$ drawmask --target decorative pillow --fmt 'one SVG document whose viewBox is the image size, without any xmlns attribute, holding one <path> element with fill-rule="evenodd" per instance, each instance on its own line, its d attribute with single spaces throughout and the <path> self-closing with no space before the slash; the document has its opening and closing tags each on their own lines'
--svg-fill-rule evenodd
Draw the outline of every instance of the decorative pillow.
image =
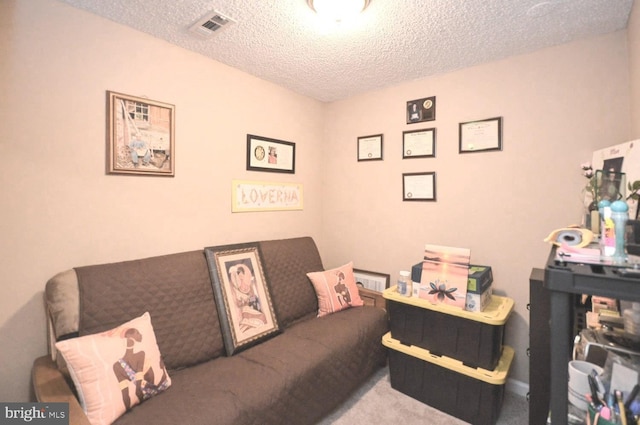
<svg viewBox="0 0 640 425">
<path fill-rule="evenodd" d="M 360 297 L 353 272 L 353 261 L 347 264 L 335 269 L 318 272 L 306 273 L 313 285 L 318 299 L 318 317 L 333 313 L 347 308 L 365 305 Z"/>
<path fill-rule="evenodd" d="M 79 396 L 81 404 L 92 425 L 108 425 L 135 405 L 167 389 L 172 383 L 162 360 L 151 323 L 150 314 L 146 313 L 114 329 L 102 333 L 84 336 L 57 342 L 56 346 L 65 360 Z"/>
</svg>

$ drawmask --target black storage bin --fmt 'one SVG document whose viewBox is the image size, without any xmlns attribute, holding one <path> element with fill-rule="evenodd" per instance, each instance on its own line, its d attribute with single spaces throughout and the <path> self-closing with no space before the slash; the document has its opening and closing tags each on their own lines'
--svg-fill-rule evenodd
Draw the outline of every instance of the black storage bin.
<svg viewBox="0 0 640 425">
<path fill-rule="evenodd" d="M 502 355 L 495 370 L 473 369 L 456 360 L 431 354 L 428 350 L 402 344 L 387 333 L 383 338 L 383 344 L 389 348 L 389 363 L 391 387 L 417 400 L 474 425 L 493 425 L 497 422 L 503 402 L 505 382 L 515 353 L 511 347 L 504 346 Z M 425 418 L 425 423 L 430 422 Z"/>
<path fill-rule="evenodd" d="M 435 304 L 420 298 L 403 296 L 397 293 L 394 286 L 384 291 L 383 295 L 387 302 L 387 309 L 390 319 L 391 336 L 407 345 L 413 345 L 428 350 L 433 354 L 454 358 L 473 368 L 495 369 L 501 356 L 504 336 L 504 326 L 514 306 L 513 300 L 509 298 L 493 295 L 490 304 L 481 312 L 471 312 L 452 306 L 441 304 Z"/>
</svg>

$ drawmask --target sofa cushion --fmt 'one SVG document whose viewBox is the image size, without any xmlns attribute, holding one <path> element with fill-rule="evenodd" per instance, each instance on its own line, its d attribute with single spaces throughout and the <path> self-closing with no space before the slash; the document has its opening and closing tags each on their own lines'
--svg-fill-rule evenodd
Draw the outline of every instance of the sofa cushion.
<svg viewBox="0 0 640 425">
<path fill-rule="evenodd" d="M 143 315 L 106 332 L 69 339 L 56 343 L 56 347 L 64 357 L 84 410 L 92 425 L 109 425 L 118 417 L 137 404 L 167 389 L 171 384 L 171 379 L 167 372 L 157 345 L 149 313 Z"/>
<path fill-rule="evenodd" d="M 150 423 L 156 425 L 186 423 L 193 425 L 207 425 L 214 422 L 218 425 L 247 425 L 314 424 L 330 411 L 338 406 L 374 372 L 385 364 L 386 352 L 380 340 L 387 331 L 386 313 L 382 310 L 366 307 L 345 310 L 339 313 L 297 322 L 288 328 L 284 333 L 231 357 L 223 357 L 186 369 L 172 372 L 172 387 L 166 392 L 138 406 L 117 420 L 116 425 L 131 425 Z"/>
<path fill-rule="evenodd" d="M 224 347 L 204 253 L 200 250 L 124 262 L 76 268 L 80 298 L 79 333 L 83 335 L 104 331 L 148 311 L 153 319 L 155 334 L 167 368 L 171 370 L 189 366 L 222 355 Z"/>
<path fill-rule="evenodd" d="M 362 306 L 364 303 L 360 297 L 353 272 L 353 263 L 352 262 L 334 269 L 323 271 L 308 273 L 307 274 L 313 285 L 318 299 L 318 317 L 326 315 L 352 307 Z"/>
<path fill-rule="evenodd" d="M 302 237 L 282 240 L 263 241 L 259 243 L 265 271 L 265 276 L 268 282 L 273 303 L 280 326 L 284 329 L 291 324 L 301 319 L 311 317 L 317 312 L 317 300 L 314 290 L 307 277 L 306 273 L 323 269 L 322 262 L 315 243 L 311 237 Z"/>
</svg>

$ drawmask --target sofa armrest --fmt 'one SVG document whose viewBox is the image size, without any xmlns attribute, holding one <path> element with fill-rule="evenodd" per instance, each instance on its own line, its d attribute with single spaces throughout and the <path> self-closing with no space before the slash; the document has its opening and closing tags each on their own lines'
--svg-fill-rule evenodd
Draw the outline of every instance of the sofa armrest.
<svg viewBox="0 0 640 425">
<path fill-rule="evenodd" d="M 32 370 L 32 382 L 36 398 L 38 402 L 64 402 L 69 403 L 69 425 L 91 425 L 75 395 L 63 375 L 49 356 L 43 356 L 35 359 Z"/>
</svg>

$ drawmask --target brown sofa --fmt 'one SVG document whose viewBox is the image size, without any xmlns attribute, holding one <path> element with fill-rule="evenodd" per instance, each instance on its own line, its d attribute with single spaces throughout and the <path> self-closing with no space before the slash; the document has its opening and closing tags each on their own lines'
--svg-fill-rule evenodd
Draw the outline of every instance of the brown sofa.
<svg viewBox="0 0 640 425">
<path fill-rule="evenodd" d="M 234 424 L 313 424 L 332 411 L 386 362 L 386 353 L 380 338 L 389 330 L 384 310 L 367 306 L 351 308 L 319 318 L 316 293 L 306 274 L 324 269 L 317 248 L 311 237 L 258 242 L 266 279 L 281 333 L 230 356 L 225 355 L 224 343 L 204 250 L 195 251 L 124 262 L 78 268 L 60 273 L 47 282 L 45 295 L 50 337 L 50 355 L 35 359 L 32 376 L 37 400 L 41 402 L 69 402 L 71 424 L 89 424 L 74 394 L 73 385 L 53 344 L 58 340 L 108 330 L 147 311 L 151 314 L 158 345 L 172 382 L 168 389 L 136 406 L 116 420 L 115 424 Z"/>
</svg>

